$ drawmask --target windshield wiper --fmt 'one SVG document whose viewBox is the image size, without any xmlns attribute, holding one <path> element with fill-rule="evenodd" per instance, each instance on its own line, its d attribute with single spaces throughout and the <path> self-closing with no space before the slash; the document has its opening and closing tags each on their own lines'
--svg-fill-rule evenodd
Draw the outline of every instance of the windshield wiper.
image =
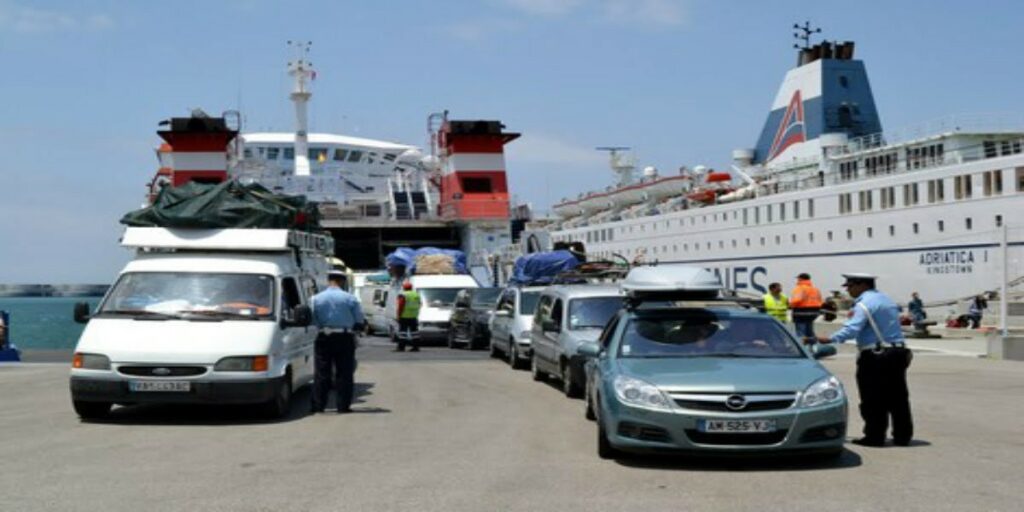
<svg viewBox="0 0 1024 512">
<path fill-rule="evenodd" d="M 184 310 L 179 312 L 181 315 L 194 315 L 215 318 L 229 318 L 234 319 L 257 320 L 260 318 L 259 316 L 227 311 L 207 310 Z"/>
<path fill-rule="evenodd" d="M 99 313 L 99 315 L 108 315 L 125 316 L 140 317 L 141 319 L 154 320 L 180 319 L 180 316 L 174 314 L 144 310 L 104 310 Z"/>
</svg>

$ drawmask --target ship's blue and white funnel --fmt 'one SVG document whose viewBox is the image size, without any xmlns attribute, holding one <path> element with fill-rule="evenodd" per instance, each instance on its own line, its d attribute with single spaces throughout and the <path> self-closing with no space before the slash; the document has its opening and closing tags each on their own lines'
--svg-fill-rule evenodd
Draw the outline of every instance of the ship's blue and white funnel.
<svg viewBox="0 0 1024 512">
<path fill-rule="evenodd" d="M 787 73 L 757 143 L 753 162 L 761 164 L 784 163 L 789 161 L 820 158 L 822 149 L 819 139 L 822 134 L 840 133 L 852 138 L 881 132 L 881 125 L 863 61 L 853 59 L 854 42 L 837 43 L 824 42 L 800 50 L 798 66 Z"/>
</svg>

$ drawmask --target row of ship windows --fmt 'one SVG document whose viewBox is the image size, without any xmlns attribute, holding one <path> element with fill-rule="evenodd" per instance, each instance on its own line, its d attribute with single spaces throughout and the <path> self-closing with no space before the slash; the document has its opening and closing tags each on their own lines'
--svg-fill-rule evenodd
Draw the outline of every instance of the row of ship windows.
<svg viewBox="0 0 1024 512">
<path fill-rule="evenodd" d="M 697 243 L 689 243 L 655 246 L 644 248 L 626 249 L 622 252 L 624 256 L 637 256 L 649 254 L 658 255 L 677 255 L 681 253 L 698 253 L 703 250 L 722 249 L 727 249 L 727 240 L 719 240 L 714 243 L 710 241 Z M 774 246 L 780 246 L 785 243 L 796 244 L 800 241 L 797 233 L 793 233 L 786 237 L 779 235 L 774 235 Z M 973 217 L 964 217 L 964 231 L 972 231 L 974 227 Z M 936 220 L 936 233 L 946 233 L 946 224 L 944 220 Z M 845 229 L 845 241 L 852 241 L 857 237 L 855 229 Z M 866 227 L 864 231 L 864 237 L 870 239 L 875 237 L 874 227 Z M 915 222 L 910 225 L 911 234 L 918 235 L 921 231 L 921 225 Z M 836 241 L 837 237 L 834 231 L 825 231 L 825 237 L 828 242 Z M 896 237 L 899 231 L 895 225 L 889 225 L 888 230 L 889 237 Z M 1001 227 L 1003 223 L 1003 215 L 995 215 L 993 221 L 995 227 Z M 769 237 L 761 236 L 758 241 L 761 248 L 770 245 Z M 731 239 L 728 246 L 736 250 L 741 245 L 739 240 Z M 597 256 L 611 257 L 615 251 L 596 251 Z M 808 243 L 815 243 L 816 239 L 814 232 L 808 232 L 806 238 Z M 743 246 L 751 248 L 754 244 L 750 237 L 743 239 Z"/>
<path fill-rule="evenodd" d="M 787 202 L 704 215 L 695 215 L 677 220 L 677 226 L 704 224 L 732 219 L 737 220 L 742 216 L 743 225 L 769 223 L 786 221 L 788 216 L 797 221 L 804 215 L 808 218 L 815 218 L 815 206 L 814 199 L 807 200 Z M 672 227 L 671 219 L 627 226 L 589 230 L 582 234 L 582 239 L 588 243 L 610 242 L 615 240 L 616 231 L 620 234 L 651 231 L 656 233 L 662 226 L 666 231 Z M 881 209 L 897 208 L 896 187 L 885 188 L 856 192 L 858 212 L 873 211 L 875 202 L 874 197 L 877 190 Z M 981 172 L 982 194 L 986 197 L 1003 194 L 1003 170 Z M 953 177 L 954 200 L 972 199 L 974 192 L 974 176 L 969 174 Z M 926 181 L 928 203 L 945 202 L 945 183 L 943 179 Z M 902 185 L 903 206 L 913 206 L 920 203 L 920 188 L 918 182 Z M 854 213 L 853 193 L 838 194 L 838 214 Z M 1015 168 L 1016 191 L 1024 193 L 1024 167 Z M 555 241 L 569 241 L 574 236 L 560 236 Z"/>
<path fill-rule="evenodd" d="M 375 152 L 365 152 L 358 150 L 334 149 L 331 155 L 332 150 L 328 148 L 308 148 L 308 157 L 311 161 L 322 162 L 332 159 L 336 162 L 344 162 L 355 163 L 361 161 L 365 153 L 367 163 L 371 164 L 378 160 L 392 162 L 397 158 L 397 154 L 387 153 L 381 157 Z M 295 156 L 294 147 L 258 146 L 254 148 L 250 147 L 245 148 L 243 154 L 245 158 L 251 158 L 255 155 L 262 159 L 271 160 L 294 160 Z"/>
<path fill-rule="evenodd" d="M 844 181 L 856 179 L 861 169 L 869 176 L 894 173 L 897 169 L 900 155 L 897 151 L 873 156 L 857 160 L 844 161 L 839 163 L 840 180 Z M 927 145 L 908 148 L 904 152 L 906 168 L 910 170 L 927 168 L 944 162 L 945 154 L 943 143 L 936 143 Z M 998 141 L 988 140 L 982 142 L 982 147 L 984 158 L 992 158 L 1017 154 L 1024 152 L 1021 140 L 1006 140 Z"/>
</svg>

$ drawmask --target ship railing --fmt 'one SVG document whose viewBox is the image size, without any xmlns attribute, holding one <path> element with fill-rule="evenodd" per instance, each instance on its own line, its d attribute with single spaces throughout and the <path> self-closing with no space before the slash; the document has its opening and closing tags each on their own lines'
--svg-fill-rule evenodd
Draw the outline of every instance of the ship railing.
<svg viewBox="0 0 1024 512">
<path fill-rule="evenodd" d="M 876 133 L 850 139 L 842 151 L 846 153 L 853 153 L 869 149 L 900 144 L 911 141 L 924 139 L 950 133 L 1024 133 L 1024 115 L 1003 113 L 979 113 L 947 116 L 897 130 Z"/>
</svg>

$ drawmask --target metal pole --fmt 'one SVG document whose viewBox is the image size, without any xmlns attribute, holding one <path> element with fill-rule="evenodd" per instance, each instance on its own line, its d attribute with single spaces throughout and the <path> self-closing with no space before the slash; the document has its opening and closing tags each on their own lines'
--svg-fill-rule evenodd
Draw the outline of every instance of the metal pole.
<svg viewBox="0 0 1024 512">
<path fill-rule="evenodd" d="M 1008 247 L 1008 227 L 1005 221 L 1002 226 L 1000 243 L 1002 256 L 1001 279 L 1000 302 L 1000 332 L 1003 337 L 1008 336 L 1008 303 L 1009 299 L 1008 290 L 1008 262 L 1009 258 Z"/>
</svg>

